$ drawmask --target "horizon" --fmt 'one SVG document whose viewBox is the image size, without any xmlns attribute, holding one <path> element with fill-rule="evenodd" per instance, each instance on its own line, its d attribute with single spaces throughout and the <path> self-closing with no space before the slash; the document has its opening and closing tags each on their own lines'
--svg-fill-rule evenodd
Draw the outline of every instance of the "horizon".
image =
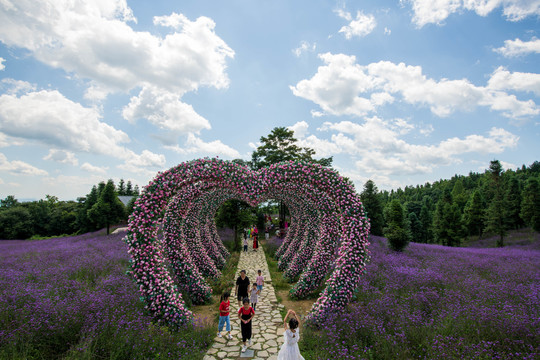
<svg viewBox="0 0 540 360">
<path fill-rule="evenodd" d="M 527 5 L 519 1 L 484 4 L 452 4 L 417 0 L 356 3 L 349 1 L 248 2 L 239 0 L 227 3 L 188 1 L 178 4 L 162 0 L 150 3 L 116 0 L 101 4 L 85 0 L 72 4 L 63 0 L 47 0 L 37 4 L 27 1 L 0 3 L 0 199 L 12 194 L 18 199 L 42 199 L 47 194 L 70 200 L 87 194 L 100 181 L 125 179 L 144 188 L 157 173 L 201 156 L 249 160 L 261 136 L 267 136 L 273 128 L 283 126 L 293 130 L 301 146 L 314 148 L 316 158 L 334 156 L 333 168 L 353 181 L 359 193 L 368 179 L 372 179 L 380 191 L 432 183 L 458 174 L 483 173 L 496 158 L 506 170 L 532 165 L 540 153 L 540 58 L 540 4 Z"/>
</svg>

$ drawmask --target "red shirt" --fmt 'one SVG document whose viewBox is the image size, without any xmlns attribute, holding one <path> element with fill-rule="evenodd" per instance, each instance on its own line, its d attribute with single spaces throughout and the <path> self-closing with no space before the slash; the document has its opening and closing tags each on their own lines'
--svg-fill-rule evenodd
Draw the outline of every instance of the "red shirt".
<svg viewBox="0 0 540 360">
<path fill-rule="evenodd" d="M 219 307 L 220 312 L 220 316 L 228 316 L 229 314 L 230 301 L 224 302 L 226 301 L 222 301 Z"/>
<path fill-rule="evenodd" d="M 255 313 L 252 307 L 249 307 L 249 308 L 247 311 L 243 305 L 239 310 L 238 313 L 239 315 L 243 315 L 247 316 Z"/>
</svg>

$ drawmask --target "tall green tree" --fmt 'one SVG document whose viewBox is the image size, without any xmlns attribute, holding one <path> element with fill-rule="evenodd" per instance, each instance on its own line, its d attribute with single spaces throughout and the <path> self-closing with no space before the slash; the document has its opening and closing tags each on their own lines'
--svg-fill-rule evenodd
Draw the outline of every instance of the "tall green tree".
<svg viewBox="0 0 540 360">
<path fill-rule="evenodd" d="M 469 235 L 477 235 L 481 237 L 484 226 L 484 205 L 482 200 L 480 191 L 478 189 L 474 191 L 472 196 L 466 204 L 463 217 L 464 223 Z"/>
<path fill-rule="evenodd" d="M 378 236 L 382 236 L 383 234 L 384 219 L 383 218 L 383 208 L 378 194 L 378 190 L 375 184 L 372 180 L 368 180 L 364 185 L 363 191 L 360 195 L 361 200 L 365 209 L 370 220 L 371 228 L 371 233 Z"/>
<path fill-rule="evenodd" d="M 418 242 L 427 243 L 431 243 L 433 240 L 433 232 L 432 227 L 433 219 L 432 214 L 429 210 L 427 205 L 424 203 L 421 208 L 420 213 L 419 220 L 422 226 L 423 231 L 418 239 Z"/>
<path fill-rule="evenodd" d="M 505 194 L 505 202 L 507 214 L 506 219 L 506 225 L 507 229 L 520 229 L 523 225 L 523 221 L 520 216 L 522 197 L 522 193 L 519 181 L 515 175 L 512 175 L 509 179 L 507 184 L 507 188 Z"/>
<path fill-rule="evenodd" d="M 93 220 L 99 227 L 106 226 L 108 235 L 110 231 L 110 225 L 121 221 L 124 217 L 124 206 L 118 198 L 115 189 L 114 182 L 109 180 L 101 192 L 97 201 L 88 212 L 88 218 Z"/>
<path fill-rule="evenodd" d="M 462 213 L 467 202 L 467 194 L 464 188 L 462 179 L 458 178 L 456 181 L 452 190 L 452 197 L 453 203 L 455 203 L 458 207 L 460 211 Z"/>
<path fill-rule="evenodd" d="M 504 246 L 504 237 L 506 234 L 506 208 L 502 175 L 502 166 L 498 160 L 492 160 L 488 171 L 490 182 L 490 187 L 493 194 L 486 213 L 486 226 L 485 231 L 494 233 L 498 235 L 497 246 L 500 247 Z"/>
<path fill-rule="evenodd" d="M 527 182 L 523 191 L 523 197 L 522 206 L 520 214 L 522 218 L 527 226 L 531 226 L 535 231 L 540 231 L 540 187 L 539 182 L 536 178 L 532 177 L 527 180 Z"/>
<path fill-rule="evenodd" d="M 119 182 L 118 188 L 117 191 L 119 196 L 123 196 L 126 195 L 126 187 L 125 182 L 123 178 L 121 178 Z"/>
<path fill-rule="evenodd" d="M 297 140 L 294 136 L 294 131 L 283 127 L 275 127 L 268 136 L 262 136 L 260 139 L 261 144 L 252 154 L 251 164 L 254 169 L 258 169 L 285 161 L 296 160 L 301 160 L 314 162 L 326 166 L 331 166 L 332 162 L 332 157 L 324 158 L 317 160 L 313 158 L 315 151 L 310 148 L 300 147 Z"/>
<path fill-rule="evenodd" d="M 461 214 L 458 205 L 453 202 L 452 196 L 448 186 L 443 190 L 443 194 L 437 203 L 434 218 L 434 232 L 435 240 L 440 244 L 447 246 L 459 246 L 464 235 Z"/>
<path fill-rule="evenodd" d="M 384 236 L 388 239 L 389 247 L 395 251 L 403 251 L 410 241 L 410 233 L 402 205 L 398 199 L 393 199 L 384 210 L 384 215 L 387 225 L 384 229 Z"/>
<path fill-rule="evenodd" d="M 419 219 L 415 212 L 410 212 L 408 216 L 408 219 L 411 236 L 412 241 L 417 242 L 424 242 L 423 240 L 425 239 L 424 230 L 422 224 Z"/>
<path fill-rule="evenodd" d="M 331 166 L 332 162 L 332 157 L 315 160 L 313 156 L 316 152 L 313 149 L 299 146 L 298 141 L 294 136 L 294 131 L 283 127 L 275 127 L 268 136 L 262 136 L 260 139 L 261 144 L 252 154 L 251 164 L 252 168 L 256 170 L 285 161 L 300 160 L 318 163 L 324 166 Z M 280 219 L 280 223 L 284 223 L 287 210 L 281 201 L 279 205 Z"/>
</svg>

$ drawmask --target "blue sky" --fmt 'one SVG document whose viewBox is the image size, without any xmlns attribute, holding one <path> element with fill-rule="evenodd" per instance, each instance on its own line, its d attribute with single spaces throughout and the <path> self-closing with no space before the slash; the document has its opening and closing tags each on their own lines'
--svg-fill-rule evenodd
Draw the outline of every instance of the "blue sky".
<svg viewBox="0 0 540 360">
<path fill-rule="evenodd" d="M 381 190 L 414 185 L 488 168 L 489 161 L 498 158 L 507 169 L 539 161 L 540 87 L 540 0 L 279 1 L 125 1 L 3 0 L 0 4 L 0 198 L 11 194 L 21 199 L 39 199 L 48 194 L 71 200 L 88 193 L 92 185 L 103 180 L 124 178 L 144 187 L 158 172 L 190 159 L 206 156 L 249 159 L 260 138 L 277 126 L 291 127 L 302 145 L 316 149 L 318 157 L 334 156 L 334 167 L 354 181 L 358 189 L 371 178 Z"/>
</svg>

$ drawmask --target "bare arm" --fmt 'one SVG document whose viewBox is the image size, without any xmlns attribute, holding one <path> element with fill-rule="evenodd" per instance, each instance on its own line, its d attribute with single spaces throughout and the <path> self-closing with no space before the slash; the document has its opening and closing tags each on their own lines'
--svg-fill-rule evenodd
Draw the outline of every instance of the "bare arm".
<svg viewBox="0 0 540 360">
<path fill-rule="evenodd" d="M 237 284 L 235 288 L 235 296 L 237 296 L 237 292 L 239 285 Z"/>
<path fill-rule="evenodd" d="M 293 311 L 290 309 L 287 313 L 284 319 L 284 329 L 287 330 L 287 319 L 288 317 Z"/>
</svg>

